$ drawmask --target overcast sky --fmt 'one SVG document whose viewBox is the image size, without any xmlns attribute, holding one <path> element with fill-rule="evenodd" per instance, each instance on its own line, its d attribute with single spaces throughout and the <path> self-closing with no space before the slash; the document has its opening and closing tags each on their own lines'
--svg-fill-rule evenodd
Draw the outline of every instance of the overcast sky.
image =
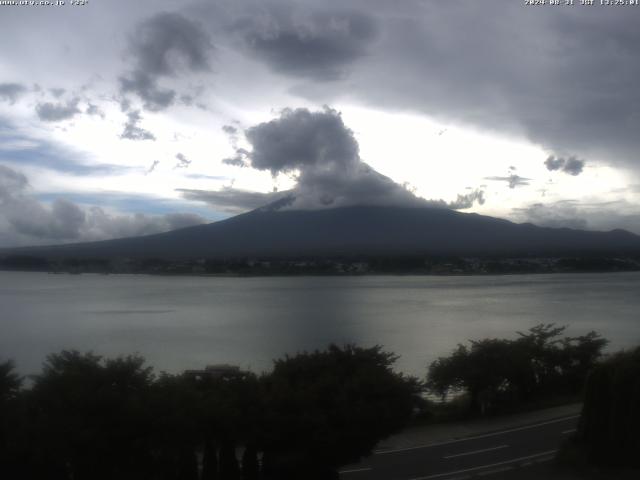
<svg viewBox="0 0 640 480">
<path fill-rule="evenodd" d="M 422 205 L 479 213 L 540 225 L 605 230 L 622 227 L 640 234 L 640 87 L 640 7 L 572 6 L 527 6 L 520 0 L 406 0 L 242 1 L 91 0 L 85 5 L 0 5 L 0 27 L 4 41 L 0 51 L 0 246 L 88 240 L 157 232 L 220 219 L 293 195 L 286 208 L 329 208 L 355 204 Z"/>
</svg>

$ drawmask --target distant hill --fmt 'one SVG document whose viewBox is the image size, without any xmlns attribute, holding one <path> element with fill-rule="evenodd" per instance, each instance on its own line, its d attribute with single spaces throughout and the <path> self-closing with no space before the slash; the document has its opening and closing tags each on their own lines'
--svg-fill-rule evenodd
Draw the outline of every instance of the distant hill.
<svg viewBox="0 0 640 480">
<path fill-rule="evenodd" d="M 506 220 L 438 208 L 361 206 L 307 211 L 279 209 L 269 206 L 214 223 L 190 227 L 160 234 L 95 242 L 1 250 L 0 255 L 19 254 L 50 258 L 160 258 L 170 260 L 192 258 L 268 257 L 288 258 L 297 257 L 427 255 L 486 256 L 575 255 L 603 254 L 608 255 L 640 254 L 640 237 L 623 230 L 604 232 L 583 231 L 564 228 L 544 228 L 529 224 L 517 224 Z"/>
</svg>

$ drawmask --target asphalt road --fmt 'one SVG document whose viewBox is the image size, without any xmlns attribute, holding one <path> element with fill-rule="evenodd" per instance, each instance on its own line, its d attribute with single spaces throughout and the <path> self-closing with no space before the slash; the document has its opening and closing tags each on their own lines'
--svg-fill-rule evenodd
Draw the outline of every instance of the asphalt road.
<svg viewBox="0 0 640 480">
<path fill-rule="evenodd" d="M 446 442 L 378 452 L 356 465 L 343 469 L 340 474 L 341 480 L 458 480 L 501 472 L 517 467 L 533 465 L 552 459 L 562 440 L 575 429 L 579 416 L 572 416 Z"/>
</svg>

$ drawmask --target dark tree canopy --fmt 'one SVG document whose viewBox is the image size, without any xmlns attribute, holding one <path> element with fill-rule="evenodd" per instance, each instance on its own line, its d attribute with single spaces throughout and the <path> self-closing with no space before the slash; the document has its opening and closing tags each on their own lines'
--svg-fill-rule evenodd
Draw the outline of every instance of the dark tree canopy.
<svg viewBox="0 0 640 480">
<path fill-rule="evenodd" d="M 343 348 L 333 345 L 325 351 L 301 354 L 276 361 L 273 372 L 264 379 L 268 412 L 265 443 L 265 456 L 274 478 L 282 479 L 308 477 L 309 472 L 318 472 L 318 478 L 330 478 L 334 469 L 341 465 L 355 461 L 369 453 L 378 441 L 403 427 L 409 420 L 416 402 L 419 386 L 418 381 L 393 372 L 391 367 L 397 357 L 378 346 L 366 349 L 348 345 Z"/>
<path fill-rule="evenodd" d="M 577 434 L 575 440 L 585 453 L 588 462 L 607 466 L 640 468 L 640 346 L 632 350 L 618 353 L 596 367 L 588 377 L 582 413 Z"/>
<path fill-rule="evenodd" d="M 15 368 L 12 361 L 6 361 L 0 364 L 0 466 L 5 466 L 0 472 L 1 477 L 3 469 L 9 477 L 18 475 L 20 471 L 20 451 L 16 447 L 20 437 L 20 442 L 24 443 L 24 438 L 22 437 L 20 417 L 22 413 L 19 401 L 20 390 L 22 385 L 22 378 L 15 372 Z"/>
<path fill-rule="evenodd" d="M 15 364 L 10 360 L 0 363 L 0 402 L 4 402 L 14 398 L 18 393 L 22 384 L 22 379 L 15 371 Z"/>
<path fill-rule="evenodd" d="M 368 349 L 332 346 L 326 351 L 301 354 L 276 361 L 272 372 L 258 376 L 238 369 L 194 371 L 180 375 L 162 374 L 156 377 L 140 356 L 105 358 L 89 353 L 65 351 L 47 357 L 31 388 L 24 389 L 10 362 L 0 364 L 0 477 L 61 480 L 244 480 L 302 478 L 335 478 L 337 467 L 370 452 L 378 440 L 403 427 L 412 414 L 419 382 L 391 371 L 395 356 L 377 347 Z"/>
<path fill-rule="evenodd" d="M 594 366 L 607 342 L 594 331 L 580 337 L 560 337 L 567 327 L 557 327 L 553 324 L 539 324 L 514 340 L 502 339 L 487 339 L 471 341 L 469 346 L 460 345 L 448 356 L 439 358 L 429 366 L 427 386 L 432 392 L 444 396 L 451 393 L 465 392 L 469 395 L 471 414 L 482 414 L 503 404 L 513 404 L 526 401 L 546 394 L 563 392 L 576 393 L 582 389 L 588 373 Z"/>
<path fill-rule="evenodd" d="M 43 372 L 35 378 L 30 397 L 33 407 L 35 434 L 38 442 L 34 449 L 37 454 L 43 452 L 43 468 L 59 471 L 78 480 L 89 479 L 133 478 L 138 474 L 142 479 L 150 451 L 146 442 L 149 438 L 150 420 L 148 416 L 149 388 L 153 379 L 150 367 L 145 367 L 143 358 L 132 356 L 103 361 L 101 357 L 89 353 L 83 354 L 76 351 L 64 351 L 59 354 L 50 355 L 43 366 Z"/>
</svg>

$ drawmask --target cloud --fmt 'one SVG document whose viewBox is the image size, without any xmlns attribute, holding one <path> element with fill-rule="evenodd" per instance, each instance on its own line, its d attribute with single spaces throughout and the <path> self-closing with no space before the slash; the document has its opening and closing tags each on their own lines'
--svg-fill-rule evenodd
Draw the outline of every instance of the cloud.
<svg viewBox="0 0 640 480">
<path fill-rule="evenodd" d="M 571 156 L 567 158 L 557 157 L 551 155 L 544 161 L 546 168 L 550 171 L 562 171 L 572 176 L 576 176 L 582 173 L 585 164 L 584 160 L 580 160 L 574 156 Z"/>
<path fill-rule="evenodd" d="M 223 159 L 223 163 L 270 172 L 275 177 L 281 174 L 292 176 L 296 181 L 294 188 L 289 192 L 268 194 L 239 190 L 228 187 L 220 191 L 180 190 L 185 198 L 202 201 L 226 211 L 236 212 L 259 207 L 288 195 L 292 200 L 278 206 L 284 209 L 312 209 L 362 205 L 420 206 L 436 208 L 461 209 L 471 208 L 475 203 L 484 204 L 484 190 L 476 189 L 465 194 L 459 194 L 454 201 L 427 200 L 417 197 L 408 185 L 400 185 L 378 172 L 360 159 L 358 143 L 350 129 L 345 125 L 339 112 L 326 106 L 322 111 L 313 111 L 303 108 L 282 110 L 278 118 L 246 129 L 243 134 L 251 149 L 239 147 L 239 133 L 236 127 L 226 125 L 223 129 L 228 135 L 236 153 L 233 157 Z"/>
<path fill-rule="evenodd" d="M 56 98 L 59 98 L 66 93 L 66 89 L 62 88 L 50 88 L 49 90 L 52 95 Z"/>
<path fill-rule="evenodd" d="M 409 191 L 373 169 L 360 159 L 358 144 L 351 130 L 346 127 L 339 112 L 325 106 L 323 110 L 314 112 L 304 108 L 283 110 L 278 118 L 246 129 L 244 135 L 252 150 L 236 147 L 236 155 L 230 159 L 224 159 L 225 163 L 235 164 L 269 172 L 275 177 L 280 174 L 294 175 L 297 183 L 294 189 L 295 201 L 288 207 L 309 209 L 358 205 L 416 205 L 424 202 Z"/>
<path fill-rule="evenodd" d="M 581 214 L 578 208 L 571 202 L 558 202 L 560 203 L 546 205 L 541 203 L 537 203 L 521 208 L 513 209 L 513 214 L 522 221 L 532 223 L 539 226 L 558 228 L 587 229 L 589 228 L 588 222 Z"/>
<path fill-rule="evenodd" d="M 180 70 L 199 71 L 209 70 L 208 56 L 212 46 L 209 37 L 199 24 L 175 12 L 163 12 L 155 15 L 141 23 L 130 38 L 129 49 L 136 64 L 136 70 L 159 76 L 173 76 Z"/>
<path fill-rule="evenodd" d="M 10 199 L 15 195 L 23 191 L 28 185 L 28 181 L 25 175 L 6 166 L 0 164 L 0 200 Z"/>
<path fill-rule="evenodd" d="M 0 83 L 0 100 L 8 102 L 13 105 L 20 96 L 27 92 L 27 88 L 21 84 L 15 83 Z"/>
<path fill-rule="evenodd" d="M 161 215 L 148 215 L 139 213 L 124 215 L 116 215 L 105 212 L 102 208 L 93 206 L 88 211 L 88 216 L 83 233 L 83 240 L 89 239 L 96 240 L 110 238 L 119 238 L 155 234 L 205 223 L 205 219 L 199 215 L 188 213 L 169 213 Z"/>
<path fill-rule="evenodd" d="M 514 220 L 533 223 L 537 225 L 557 228 L 561 227 L 568 228 L 606 231 L 622 228 L 640 235 L 640 216 L 637 212 L 637 206 L 626 201 L 619 201 L 586 203 L 573 200 L 563 200 L 551 203 L 535 203 L 525 207 L 512 209 L 511 215 Z"/>
<path fill-rule="evenodd" d="M 88 241 L 158 233 L 187 226 L 204 223 L 205 219 L 197 215 L 184 213 L 172 213 L 161 215 L 129 214 L 111 214 L 98 207 L 84 207 L 60 197 L 56 198 L 49 204 L 43 203 L 30 194 L 28 180 L 23 174 L 4 165 L 0 165 L 0 243 L 4 246 L 11 246 L 79 241 Z"/>
<path fill-rule="evenodd" d="M 152 164 L 148 169 L 145 174 L 147 175 L 153 172 L 160 162 L 159 160 L 154 160 Z"/>
<path fill-rule="evenodd" d="M 136 94 L 144 103 L 145 108 L 152 111 L 159 111 L 167 108 L 175 102 L 177 95 L 175 90 L 158 86 L 159 78 L 176 77 L 184 73 L 202 72 L 209 70 L 209 57 L 214 48 L 208 35 L 200 25 L 178 13 L 161 12 L 140 23 L 129 39 L 128 51 L 133 60 L 133 70 L 120 78 L 120 88 L 122 94 L 131 93 Z"/>
<path fill-rule="evenodd" d="M 121 133 L 120 138 L 134 140 L 156 140 L 156 137 L 149 131 L 139 126 L 139 123 L 142 119 L 141 115 L 139 110 L 132 110 L 127 113 L 127 122 L 125 123 L 123 132 Z"/>
<path fill-rule="evenodd" d="M 165 89 L 158 87 L 155 79 L 147 73 L 139 71 L 135 71 L 128 77 L 120 77 L 121 92 L 126 93 L 134 93 L 143 100 L 145 109 L 152 111 L 159 111 L 167 108 L 174 103 L 176 96 L 176 91 L 169 89 Z"/>
<path fill-rule="evenodd" d="M 237 136 L 238 130 L 236 127 L 229 125 L 224 125 L 222 128 L 223 131 L 231 137 L 235 137 Z"/>
<path fill-rule="evenodd" d="M 235 153 L 235 155 L 231 157 L 223 159 L 222 163 L 227 165 L 240 167 L 244 167 L 248 166 L 245 159 L 249 157 L 250 152 L 245 149 L 238 146 L 239 140 L 239 129 L 231 125 L 224 125 L 222 128 L 223 132 L 227 135 L 229 141 Z"/>
<path fill-rule="evenodd" d="M 95 104 L 89 103 L 85 111 L 86 114 L 92 116 L 96 115 L 104 119 L 105 115 L 101 108 Z"/>
<path fill-rule="evenodd" d="M 211 191 L 192 189 L 177 189 L 185 199 L 203 202 L 217 210 L 235 214 L 258 208 L 264 206 L 291 195 L 291 192 L 277 192 L 263 193 L 237 189 L 230 187 L 225 187 L 218 191 Z"/>
<path fill-rule="evenodd" d="M 31 166 L 55 171 L 76 176 L 103 175 L 122 175 L 134 171 L 136 167 L 104 163 L 88 163 L 85 153 L 68 147 L 59 143 L 40 139 L 21 133 L 10 123 L 4 121 L 0 117 L 0 162 L 11 165 L 22 166 Z"/>
<path fill-rule="evenodd" d="M 433 206 L 455 210 L 462 210 L 471 208 L 476 203 L 483 205 L 485 202 L 485 192 L 481 189 L 475 189 L 470 192 L 465 194 L 458 194 L 455 200 L 451 202 L 446 202 L 443 200 L 429 200 L 428 202 Z"/>
<path fill-rule="evenodd" d="M 321 9 L 311 8 L 304 10 L 293 7 L 269 3 L 262 5 L 262 15 L 247 16 L 237 21 L 234 30 L 241 35 L 246 49 L 258 60 L 265 63 L 277 72 L 318 81 L 326 81 L 339 79 L 345 76 L 351 64 L 368 53 L 377 34 L 377 27 L 372 17 L 362 12 L 350 11 L 343 9 Z"/>
<path fill-rule="evenodd" d="M 220 181 L 229 180 L 229 177 L 225 176 L 217 175 L 210 175 L 193 173 L 189 173 L 184 175 L 188 178 L 189 178 L 201 180 L 213 180 Z"/>
<path fill-rule="evenodd" d="M 181 153 L 179 153 L 175 156 L 178 161 L 174 168 L 188 168 L 190 165 L 192 161 L 188 159 L 187 159 L 185 155 Z"/>
<path fill-rule="evenodd" d="M 636 16 L 605 8 L 524 10 L 519 2 L 488 0 L 461 7 L 459 2 L 430 2 L 410 1 L 392 4 L 375 0 L 355 0 L 349 3 L 349 11 L 344 10 L 344 2 L 287 2 L 265 0 L 253 3 L 242 12 L 227 3 L 210 15 L 211 22 L 223 23 L 217 41 L 223 42 L 229 31 L 242 39 L 236 49 L 294 79 L 279 86 L 315 102 L 333 103 L 343 99 L 383 109 L 416 111 L 447 123 L 468 125 L 519 137 L 524 134 L 530 141 L 552 151 L 571 151 L 576 155 L 639 168 L 637 153 L 640 149 L 640 137 L 636 133 L 639 118 L 640 94 L 636 80 L 640 75 L 637 47 L 640 37 Z M 533 49 L 531 38 L 546 39 Z"/>
<path fill-rule="evenodd" d="M 4 204 L 4 216 L 17 233 L 38 239 L 47 239 L 53 241 L 77 239 L 80 235 L 80 228 L 86 220 L 83 210 L 76 205 L 64 199 L 56 199 L 49 208 L 30 197 L 18 197 Z"/>
<path fill-rule="evenodd" d="M 64 103 L 56 103 L 46 102 L 37 104 L 36 108 L 36 112 L 40 120 L 47 122 L 56 122 L 70 119 L 81 112 L 78 107 L 79 99 L 75 98 Z"/>
<path fill-rule="evenodd" d="M 300 107 L 300 109 L 283 109 L 279 118 L 247 129 L 245 135 L 252 148 L 251 152 L 242 151 L 252 168 L 269 171 L 274 175 L 300 169 L 316 167 L 333 168 L 360 163 L 358 144 L 351 131 L 345 126 L 339 112 L 328 108 L 316 113 Z"/>
<path fill-rule="evenodd" d="M 507 176 L 493 176 L 485 177 L 484 176 L 485 180 L 498 181 L 507 182 L 509 189 L 514 189 L 520 186 L 524 186 L 529 185 L 532 179 L 520 176 L 514 173 L 511 173 Z"/>
</svg>

